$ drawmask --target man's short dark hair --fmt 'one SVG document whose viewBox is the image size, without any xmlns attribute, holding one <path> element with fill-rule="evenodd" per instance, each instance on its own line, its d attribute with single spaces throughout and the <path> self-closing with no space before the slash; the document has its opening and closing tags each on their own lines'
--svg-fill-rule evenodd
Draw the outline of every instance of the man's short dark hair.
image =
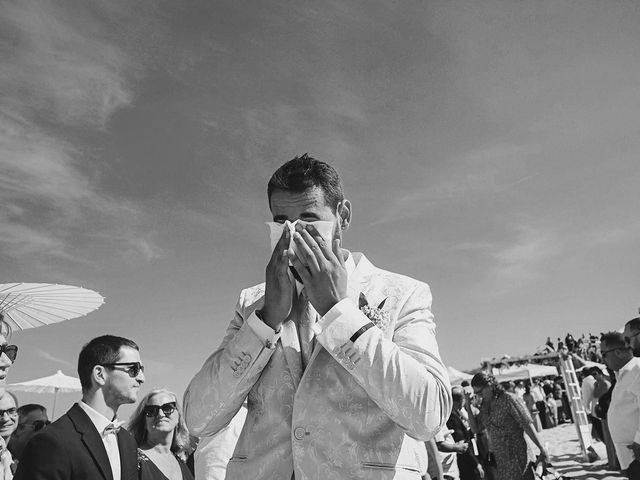
<svg viewBox="0 0 640 480">
<path fill-rule="evenodd" d="M 26 404 L 21 406 L 17 409 L 17 411 L 20 417 L 21 416 L 27 415 L 33 412 L 38 411 L 45 414 L 45 416 L 47 412 L 45 407 L 39 404 Z"/>
<path fill-rule="evenodd" d="M 290 160 L 276 170 L 269 181 L 267 189 L 269 204 L 274 190 L 281 190 L 289 192 L 300 193 L 310 188 L 317 187 L 323 191 L 326 205 L 334 209 L 344 200 L 344 191 L 342 182 L 339 175 L 335 169 L 327 163 L 317 160 L 306 153 Z"/>
<path fill-rule="evenodd" d="M 78 373 L 83 392 L 88 391 L 92 386 L 92 371 L 95 366 L 111 363 L 115 363 L 119 360 L 121 347 L 128 347 L 139 351 L 138 345 L 131 340 L 121 337 L 110 335 L 105 335 L 93 339 L 82 348 L 78 360 Z"/>
<path fill-rule="evenodd" d="M 629 328 L 630 331 L 634 332 L 636 331 L 640 331 L 640 317 L 636 317 L 628 321 L 626 324 Z"/>
<path fill-rule="evenodd" d="M 601 343 L 604 342 L 611 348 L 624 348 L 628 346 L 622 333 L 613 331 L 611 332 L 603 333 L 601 337 Z"/>
</svg>

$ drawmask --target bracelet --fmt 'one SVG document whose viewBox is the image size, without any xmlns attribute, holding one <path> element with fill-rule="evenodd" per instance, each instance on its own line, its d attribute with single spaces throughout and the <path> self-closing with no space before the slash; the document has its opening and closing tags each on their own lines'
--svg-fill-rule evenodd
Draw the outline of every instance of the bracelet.
<svg viewBox="0 0 640 480">
<path fill-rule="evenodd" d="M 355 342 L 361 335 L 369 329 L 375 326 L 372 322 L 369 322 L 356 331 L 350 338 L 350 342 Z"/>
</svg>

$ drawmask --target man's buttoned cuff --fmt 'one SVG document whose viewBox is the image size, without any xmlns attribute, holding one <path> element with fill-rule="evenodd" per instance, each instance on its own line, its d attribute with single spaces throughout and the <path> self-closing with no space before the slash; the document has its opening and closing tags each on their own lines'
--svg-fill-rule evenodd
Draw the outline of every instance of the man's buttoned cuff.
<svg viewBox="0 0 640 480">
<path fill-rule="evenodd" d="M 258 317 L 254 311 L 249 316 L 246 321 L 249 326 L 265 347 L 271 349 L 275 348 L 276 343 L 280 337 L 280 332 L 276 332 Z"/>
<path fill-rule="evenodd" d="M 319 336 L 323 333 L 328 334 L 333 338 L 348 341 L 351 336 L 362 327 L 371 321 L 356 307 L 351 299 L 345 298 L 335 305 L 318 321 L 312 327 L 316 335 Z"/>
<path fill-rule="evenodd" d="M 639 444 L 640 446 L 640 431 L 636 431 L 635 435 L 634 436 L 634 443 Z"/>
</svg>

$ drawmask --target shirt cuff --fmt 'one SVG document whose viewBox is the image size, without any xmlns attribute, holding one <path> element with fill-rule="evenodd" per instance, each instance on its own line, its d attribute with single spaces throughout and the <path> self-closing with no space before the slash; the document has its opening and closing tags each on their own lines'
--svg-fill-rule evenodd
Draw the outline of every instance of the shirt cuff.
<svg viewBox="0 0 640 480">
<path fill-rule="evenodd" d="M 246 321 L 248 325 L 265 346 L 265 347 L 270 349 L 275 348 L 276 343 L 280 337 L 280 332 L 276 332 L 259 318 L 254 311 L 249 316 Z"/>
<path fill-rule="evenodd" d="M 634 443 L 640 444 L 640 431 L 636 431 L 635 435 L 634 436 Z"/>
<path fill-rule="evenodd" d="M 319 335 L 327 328 L 338 318 L 345 313 L 353 308 L 353 304 L 349 298 L 345 298 L 337 303 L 319 320 L 314 324 L 313 324 L 312 328 L 315 334 Z"/>
</svg>

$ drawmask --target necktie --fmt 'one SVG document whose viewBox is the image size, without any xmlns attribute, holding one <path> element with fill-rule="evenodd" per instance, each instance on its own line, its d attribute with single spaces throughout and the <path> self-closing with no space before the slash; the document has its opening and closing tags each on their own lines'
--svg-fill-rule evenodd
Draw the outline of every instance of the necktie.
<svg viewBox="0 0 640 480">
<path fill-rule="evenodd" d="M 297 313 L 296 320 L 299 340 L 301 349 L 302 365 L 304 370 L 308 364 L 312 354 L 315 344 L 315 335 L 312 326 L 316 323 L 317 314 L 315 310 L 308 300 L 304 288 L 298 298 L 297 305 Z"/>
</svg>

